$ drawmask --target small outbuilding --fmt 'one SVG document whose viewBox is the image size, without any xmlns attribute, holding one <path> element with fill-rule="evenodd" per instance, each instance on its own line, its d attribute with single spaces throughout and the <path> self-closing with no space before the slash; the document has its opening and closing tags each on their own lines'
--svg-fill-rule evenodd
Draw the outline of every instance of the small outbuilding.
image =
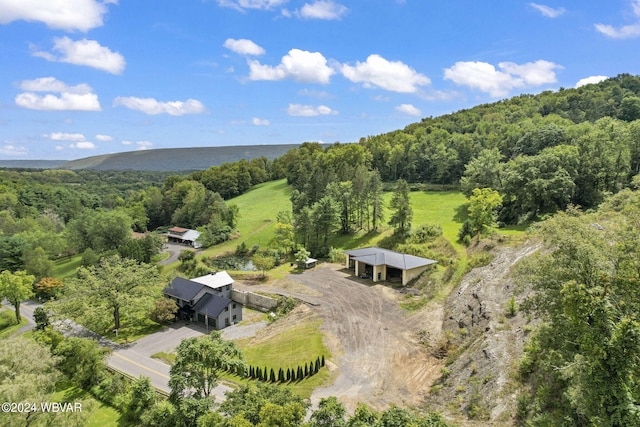
<svg viewBox="0 0 640 427">
<path fill-rule="evenodd" d="M 400 280 L 403 286 L 421 274 L 438 261 L 401 253 L 376 247 L 363 248 L 346 251 L 344 253 L 346 257 L 346 267 L 354 271 L 355 275 L 361 278 L 371 279 L 375 282 L 380 281 L 387 281 Z"/>
<path fill-rule="evenodd" d="M 201 243 L 197 241 L 201 234 L 201 233 L 196 230 L 188 229 L 180 227 L 173 227 L 168 230 L 167 235 L 168 242 L 183 244 L 197 249 L 202 247 Z"/>
<path fill-rule="evenodd" d="M 299 263 L 299 266 L 304 268 L 307 269 L 315 267 L 317 264 L 318 260 L 313 258 L 307 258 L 307 260 L 303 262 Z"/>
</svg>

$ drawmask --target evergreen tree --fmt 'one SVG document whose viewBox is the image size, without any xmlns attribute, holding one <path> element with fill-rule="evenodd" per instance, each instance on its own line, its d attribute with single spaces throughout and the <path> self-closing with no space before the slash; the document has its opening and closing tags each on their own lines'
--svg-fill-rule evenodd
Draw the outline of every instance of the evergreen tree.
<svg viewBox="0 0 640 427">
<path fill-rule="evenodd" d="M 395 230 L 394 234 L 401 236 L 406 236 L 410 232 L 413 213 L 410 198 L 410 191 L 408 183 L 401 179 L 397 181 L 396 188 L 394 192 L 389 206 L 393 213 L 389 221 L 389 225 L 393 226 Z"/>
</svg>

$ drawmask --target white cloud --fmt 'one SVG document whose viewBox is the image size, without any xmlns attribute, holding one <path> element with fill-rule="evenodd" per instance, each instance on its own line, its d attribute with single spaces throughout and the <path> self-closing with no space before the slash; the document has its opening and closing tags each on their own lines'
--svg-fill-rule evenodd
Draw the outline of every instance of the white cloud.
<svg viewBox="0 0 640 427">
<path fill-rule="evenodd" d="M 55 132 L 53 133 L 45 134 L 42 136 L 53 141 L 85 141 L 86 139 L 83 134 L 75 133 L 69 133 Z"/>
<path fill-rule="evenodd" d="M 80 31 L 84 32 L 103 25 L 103 17 L 107 12 L 106 4 L 118 1 L 72 0 L 0 0 L 0 24 L 7 24 L 14 21 L 20 20 L 41 22 L 51 28 L 69 31 Z"/>
<path fill-rule="evenodd" d="M 308 90 L 310 89 L 304 88 L 306 89 L 299 90 L 297 93 L 298 95 L 303 96 L 315 97 L 319 99 L 325 99 L 334 98 L 334 97 L 331 93 L 324 91 Z"/>
<path fill-rule="evenodd" d="M 104 142 L 108 142 L 113 140 L 113 137 L 112 137 L 108 135 L 99 134 L 95 135 L 95 137 L 96 140 Z"/>
<path fill-rule="evenodd" d="M 530 3 L 530 6 L 539 11 L 543 16 L 551 18 L 556 18 L 560 16 L 565 13 L 565 8 L 553 8 L 549 6 L 535 3 Z"/>
<path fill-rule="evenodd" d="M 595 24 L 596 30 L 601 33 L 611 38 L 618 39 L 634 38 L 640 36 L 640 23 L 635 23 L 637 24 L 628 25 L 617 28 L 610 25 L 599 24 Z"/>
<path fill-rule="evenodd" d="M 255 126 L 266 126 L 270 125 L 270 121 L 267 119 L 262 119 L 255 117 L 253 118 L 252 119 L 252 124 Z"/>
<path fill-rule="evenodd" d="M 32 80 L 25 80 L 19 83 L 19 87 L 23 90 L 33 92 L 57 92 L 62 93 L 85 94 L 91 93 L 92 89 L 88 84 L 81 84 L 74 86 L 69 86 L 65 83 L 53 77 L 45 77 Z"/>
<path fill-rule="evenodd" d="M 300 11 L 300 17 L 307 19 L 336 20 L 341 18 L 348 10 L 348 8 L 331 0 L 319 0 L 310 4 L 306 2 Z"/>
<path fill-rule="evenodd" d="M 150 149 L 153 145 L 153 143 L 149 141 L 143 140 L 145 141 L 133 141 L 123 140 L 122 143 L 123 145 L 132 146 L 130 145 L 135 146 L 137 150 L 145 150 Z"/>
<path fill-rule="evenodd" d="M 217 0 L 218 5 L 235 9 L 239 11 L 243 12 L 247 9 L 270 10 L 282 5 L 288 2 L 288 0 Z"/>
<path fill-rule="evenodd" d="M 399 61 L 389 61 L 377 54 L 372 54 L 367 58 L 366 62 L 357 62 L 355 66 L 346 65 L 342 65 L 341 71 L 346 78 L 356 83 L 362 83 L 366 87 L 376 86 L 389 91 L 405 93 L 414 93 L 419 91 L 420 86 L 425 86 L 431 83 L 430 79 L 426 76 L 417 72 L 405 64 Z"/>
<path fill-rule="evenodd" d="M 95 144 L 93 142 L 87 141 L 81 141 L 83 142 L 79 142 L 72 144 L 69 145 L 70 148 L 73 148 L 85 150 L 91 150 L 96 148 Z"/>
<path fill-rule="evenodd" d="M 152 98 L 122 97 L 116 97 L 113 102 L 113 106 L 123 106 L 132 110 L 137 110 L 149 115 L 166 114 L 174 116 L 180 116 L 190 114 L 200 114 L 205 111 L 205 107 L 200 101 L 193 99 L 188 99 L 185 101 L 178 101 L 160 102 Z"/>
<path fill-rule="evenodd" d="M 327 65 L 327 60 L 320 52 L 310 52 L 297 49 L 291 49 L 287 55 L 283 57 L 280 64 L 276 66 L 262 65 L 256 60 L 249 60 L 250 73 L 249 78 L 252 80 L 272 80 L 270 81 L 289 79 L 299 82 L 306 83 L 318 83 L 325 84 L 329 83 L 331 77 L 336 71 Z"/>
<path fill-rule="evenodd" d="M 411 104 L 402 104 L 400 105 L 395 107 L 396 110 L 408 115 L 414 116 L 418 117 L 422 115 L 422 114 L 421 110 L 420 110 Z"/>
<path fill-rule="evenodd" d="M 499 63 L 497 69 L 491 64 L 483 62 L 457 62 L 451 67 L 444 70 L 444 78 L 452 81 L 458 85 L 465 86 L 488 93 L 493 97 L 507 96 L 511 90 L 543 85 L 558 82 L 554 70 L 562 67 L 554 63 L 543 60 L 538 60 L 520 65 L 510 62 Z"/>
<path fill-rule="evenodd" d="M 595 84 L 605 80 L 609 78 L 608 77 L 599 75 L 600 76 L 591 76 L 581 79 L 576 83 L 575 87 L 577 88 L 586 85 L 591 84 Z"/>
<path fill-rule="evenodd" d="M 611 38 L 618 39 L 623 39 L 640 37 L 640 20 L 637 19 L 635 23 L 623 26 L 617 28 L 611 25 L 601 24 L 594 24 L 597 31 Z M 631 0 L 631 6 L 633 10 L 633 14 L 636 18 L 640 18 L 640 0 Z"/>
<path fill-rule="evenodd" d="M 25 108 L 37 110 L 53 110 L 100 111 L 101 109 L 97 95 L 91 93 L 91 87 L 85 84 L 81 84 L 76 86 L 69 86 L 65 83 L 52 77 L 46 77 L 33 80 L 25 80 L 20 83 L 20 89 L 28 91 L 19 94 L 15 97 L 15 101 L 18 106 Z M 54 95 L 50 93 L 45 95 L 39 95 L 33 92 L 48 92 L 59 93 L 59 95 Z"/>
<path fill-rule="evenodd" d="M 261 55 L 265 53 L 265 49 L 258 45 L 252 41 L 247 39 L 233 39 L 229 38 L 224 42 L 223 46 L 228 49 L 239 54 L 244 55 L 255 55 L 253 56 Z"/>
<path fill-rule="evenodd" d="M 126 62 L 124 58 L 120 53 L 112 52 L 109 48 L 101 46 L 97 41 L 85 39 L 74 41 L 65 36 L 65 37 L 54 38 L 54 45 L 53 50 L 59 52 L 61 56 L 57 56 L 49 52 L 35 51 L 32 56 L 41 57 L 50 61 L 61 62 L 87 66 L 102 70 L 114 74 L 121 74 L 125 67 Z"/>
<path fill-rule="evenodd" d="M 27 148 L 20 146 L 15 145 L 11 143 L 5 143 L 4 145 L 0 146 L 0 154 L 11 156 L 17 156 L 24 155 L 28 152 Z"/>
<path fill-rule="evenodd" d="M 291 116 L 297 116 L 310 117 L 322 115 L 327 115 L 338 114 L 338 112 L 324 105 L 316 106 L 296 104 L 289 104 L 287 109 L 287 113 Z"/>
</svg>

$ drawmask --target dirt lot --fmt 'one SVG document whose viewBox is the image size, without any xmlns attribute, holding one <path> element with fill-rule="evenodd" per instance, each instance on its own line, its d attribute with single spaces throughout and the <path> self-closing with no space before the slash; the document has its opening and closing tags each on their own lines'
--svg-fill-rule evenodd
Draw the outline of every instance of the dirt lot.
<svg viewBox="0 0 640 427">
<path fill-rule="evenodd" d="M 442 324 L 442 311 L 425 311 L 428 315 L 411 315 L 399 308 L 396 298 L 400 295 L 392 289 L 379 285 L 373 286 L 371 282 L 353 278 L 339 266 L 325 264 L 315 269 L 299 274 L 289 276 L 285 283 L 296 282 L 298 286 L 284 286 L 277 288 L 270 286 L 249 286 L 253 290 L 261 290 L 283 294 L 292 294 L 312 304 L 312 310 L 322 319 L 326 342 L 333 354 L 332 363 L 337 371 L 336 380 L 332 385 L 314 390 L 311 402 L 316 403 L 320 398 L 333 395 L 338 397 L 350 410 L 354 410 L 358 402 L 363 402 L 381 410 L 392 404 L 418 405 L 423 402 L 434 380 L 439 378 L 442 361 L 433 358 L 424 347 L 418 343 L 416 338 L 419 330 L 433 328 L 433 334 L 439 334 Z"/>
</svg>

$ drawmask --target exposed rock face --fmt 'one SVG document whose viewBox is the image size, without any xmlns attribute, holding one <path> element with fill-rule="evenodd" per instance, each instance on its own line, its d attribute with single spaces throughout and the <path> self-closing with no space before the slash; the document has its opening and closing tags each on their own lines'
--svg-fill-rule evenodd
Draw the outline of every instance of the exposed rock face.
<svg viewBox="0 0 640 427">
<path fill-rule="evenodd" d="M 514 294 L 515 285 L 511 276 L 512 268 L 518 261 L 539 249 L 539 245 L 528 242 L 520 247 L 503 247 L 495 251 L 496 256 L 490 264 L 473 270 L 465 276 L 457 289 L 450 295 L 445 303 L 443 330 L 449 348 L 447 359 L 450 363 L 444 370 L 439 386 L 435 387 L 430 399 L 434 407 L 454 417 L 465 425 L 511 425 L 516 405 L 516 394 L 513 385 L 513 373 L 521 357 L 526 336 L 531 327 L 526 315 L 516 310 L 513 316 L 509 309 L 509 302 L 514 296 L 516 304 L 523 299 L 527 290 Z"/>
</svg>

